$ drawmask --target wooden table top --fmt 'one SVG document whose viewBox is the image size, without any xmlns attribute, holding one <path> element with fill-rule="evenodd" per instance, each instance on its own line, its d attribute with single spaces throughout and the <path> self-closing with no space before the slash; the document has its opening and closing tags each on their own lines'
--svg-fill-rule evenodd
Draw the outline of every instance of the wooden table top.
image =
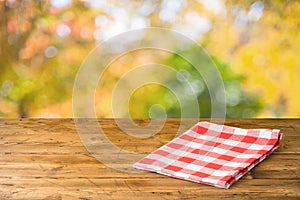
<svg viewBox="0 0 300 200">
<path fill-rule="evenodd" d="M 99 199 L 216 199 L 224 198 L 253 199 L 275 198 L 282 199 L 300 199 L 300 119 L 226 119 L 226 125 L 244 128 L 262 128 L 279 129 L 285 134 L 281 146 L 266 159 L 228 189 L 223 189 L 205 185 L 172 178 L 154 173 L 145 172 L 141 173 L 116 170 L 103 164 L 88 152 L 80 139 L 73 119 L 1 119 L 0 124 L 0 199 L 78 199 L 82 200 Z M 180 123 L 180 119 L 168 119 L 161 131 L 150 138 L 146 139 L 135 138 L 122 132 L 113 119 L 98 119 L 99 123 L 107 137 L 112 143 L 120 148 L 133 153 L 149 153 L 174 138 Z M 139 119 L 135 122 L 143 127 L 147 124 L 148 120 Z M 85 130 L 93 132 L 97 127 L 92 125 Z"/>
</svg>

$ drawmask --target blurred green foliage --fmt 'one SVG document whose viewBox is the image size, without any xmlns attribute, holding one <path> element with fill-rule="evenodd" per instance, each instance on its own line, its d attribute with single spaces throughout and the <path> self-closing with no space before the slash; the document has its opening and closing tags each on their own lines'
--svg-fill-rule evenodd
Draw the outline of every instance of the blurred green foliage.
<svg viewBox="0 0 300 200">
<path fill-rule="evenodd" d="M 211 111 L 212 105 L 211 95 L 217 95 L 218 90 L 213 91 L 209 91 L 204 79 L 195 68 L 193 65 L 179 55 L 175 53 L 164 61 L 164 65 L 171 67 L 178 72 L 176 77 L 166 77 L 166 85 L 172 85 L 186 97 L 187 102 L 191 93 L 194 93 L 197 97 L 200 113 L 199 117 L 203 117 L 208 118 L 212 115 Z M 237 74 L 230 68 L 229 64 L 225 63 L 213 56 L 213 60 L 221 76 L 225 88 L 226 106 L 226 117 L 233 118 L 241 117 L 248 118 L 255 117 L 258 112 L 263 108 L 263 103 L 257 95 L 244 91 L 241 85 L 245 79 L 245 75 Z M 138 104 L 142 112 L 136 113 L 132 112 L 132 117 L 151 117 L 155 118 L 164 116 L 160 109 L 151 109 L 152 105 L 158 104 L 163 106 L 168 117 L 176 117 L 174 118 L 182 117 L 181 109 L 194 109 L 193 107 L 189 108 L 190 105 L 181 105 L 174 93 L 167 88 L 160 86 L 152 86 L 152 89 L 149 87 L 139 94 L 135 94 L 132 101 L 136 105 Z M 194 55 L 198 57 L 198 61 L 195 65 L 201 64 L 201 55 Z M 187 86 L 185 82 L 189 84 L 192 89 L 192 91 Z M 188 47 L 193 51 L 193 47 Z"/>
<path fill-rule="evenodd" d="M 9 0 L 0 2 L 0 117 L 72 117 L 72 90 L 77 71 L 88 53 L 100 42 L 114 35 L 131 29 L 152 26 L 175 29 L 186 34 L 200 44 L 204 45 L 210 55 L 214 55 L 213 59 L 224 81 L 227 100 L 227 117 L 272 117 L 289 116 L 294 117 L 300 115 L 300 92 L 298 76 L 300 72 L 299 46 L 300 42 L 299 29 L 300 5 L 299 1 L 284 1 L 280 0 L 268 1 L 243 1 L 239 0 L 231 1 L 213 1 L 214 6 L 208 1 L 166 0 L 160 1 L 84 1 L 58 0 L 42 1 Z M 154 109 L 150 115 L 149 110 L 153 104 L 161 104 L 165 109 L 169 117 L 180 117 L 180 105 L 175 95 L 166 88 L 158 86 L 145 86 L 142 90 L 138 90 L 133 94 L 130 109 L 133 117 L 158 117 L 162 114 Z M 169 57 L 163 62 L 167 65 L 171 66 L 191 82 L 197 91 L 201 117 L 209 117 L 211 112 L 210 95 L 202 78 L 191 65 L 175 54 Z M 97 109 L 99 117 L 111 117 L 110 111 L 100 112 L 100 110 L 110 109 L 110 102 L 106 98 L 102 105 Z M 180 90 L 180 76 L 166 79 L 170 84 L 177 84 Z M 106 97 L 111 91 L 107 90 L 114 81 L 106 83 L 110 86 L 99 92 L 100 97 Z M 127 63 L 114 74 L 133 68 Z M 116 80 L 121 77 L 112 77 Z"/>
</svg>

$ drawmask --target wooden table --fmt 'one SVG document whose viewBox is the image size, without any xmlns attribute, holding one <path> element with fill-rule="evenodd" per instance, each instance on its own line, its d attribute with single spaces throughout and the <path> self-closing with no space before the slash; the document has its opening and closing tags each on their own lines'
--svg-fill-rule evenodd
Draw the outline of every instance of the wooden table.
<svg viewBox="0 0 300 200">
<path fill-rule="evenodd" d="M 285 136 L 280 148 L 246 175 L 229 189 L 222 189 L 200 184 L 176 179 L 153 173 L 134 173 L 115 170 L 101 163 L 88 152 L 82 143 L 77 132 L 73 119 L 2 119 L 0 125 L 0 199 L 78 199 L 82 200 L 97 199 L 216 199 L 226 198 L 230 199 L 234 198 L 243 199 L 263 199 L 267 198 L 278 199 L 300 199 L 300 119 L 226 119 L 225 124 L 245 128 L 274 128 L 281 129 Z M 181 119 L 168 119 L 163 129 L 151 138 L 145 139 L 137 139 L 123 133 L 112 119 L 98 119 L 99 123 L 107 136 L 114 144 L 128 151 L 148 153 L 174 138 Z M 140 119 L 135 122 L 144 127 L 149 121 Z M 96 127 L 92 126 L 86 129 L 92 132 Z"/>
</svg>

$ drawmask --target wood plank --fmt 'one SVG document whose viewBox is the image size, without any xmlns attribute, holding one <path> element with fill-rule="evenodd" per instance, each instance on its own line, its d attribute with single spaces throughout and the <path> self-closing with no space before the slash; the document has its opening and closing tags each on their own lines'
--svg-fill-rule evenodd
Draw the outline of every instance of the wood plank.
<svg viewBox="0 0 300 200">
<path fill-rule="evenodd" d="M 87 127 L 83 130 L 96 153 L 106 159 L 118 158 L 124 163 L 114 165 L 120 167 L 131 167 L 135 157 L 130 154 L 116 154 L 109 151 L 110 143 L 101 143 L 106 152 L 99 152 L 97 148 L 99 144 L 95 139 L 99 123 L 103 129 L 107 138 L 114 144 L 127 151 L 146 154 L 154 150 L 175 137 L 180 123 L 180 119 L 168 119 L 163 129 L 152 137 L 147 139 L 138 139 L 126 134 L 120 130 L 113 119 L 1 119 L 0 124 L 0 199 L 128 199 L 207 199 L 231 199 L 235 198 L 242 199 L 264 199 L 268 198 L 277 199 L 300 199 L 300 119 L 226 119 L 226 124 L 243 128 L 273 128 L 280 129 L 286 135 L 279 149 L 248 173 L 228 190 L 220 189 L 204 185 L 176 179 L 153 173 L 144 172 L 132 173 L 111 169 L 95 159 L 84 147 L 77 132 L 74 121 L 80 121 Z M 146 119 L 135 119 L 136 123 L 141 126 L 146 126 L 150 121 Z M 183 127 L 187 129 L 190 128 L 188 120 Z"/>
<path fill-rule="evenodd" d="M 73 119 L 4 119 L 0 124 L 0 134 L 7 133 L 12 134 L 25 133 L 29 134 L 36 133 L 50 134 L 61 133 L 76 132 L 75 124 Z M 226 125 L 234 126 L 242 128 L 259 128 L 280 129 L 283 133 L 287 133 L 291 136 L 299 136 L 300 124 L 300 119 L 226 119 L 225 122 Z M 116 128 L 117 126 L 114 119 L 85 119 L 85 121 L 88 121 L 91 129 L 96 128 L 93 122 L 98 121 L 102 128 L 107 128 L 108 130 Z M 163 133 L 168 132 L 174 133 L 174 130 L 177 130 L 180 123 L 181 123 L 180 119 L 172 118 L 166 120 L 165 127 L 162 131 Z M 136 125 L 144 126 L 148 124 L 150 120 L 144 119 L 138 119 L 134 121 L 138 124 Z M 205 119 L 205 118 L 198 121 L 210 121 L 210 119 Z M 183 121 L 183 125 L 188 124 Z M 187 129 L 191 127 L 186 126 Z"/>
<path fill-rule="evenodd" d="M 5 137 L 0 137 L 0 152 L 8 154 L 26 153 L 31 154 L 50 154 L 75 153 L 86 153 L 86 150 L 82 143 L 75 133 L 71 135 L 61 136 L 53 136 L 48 140 L 41 138 L 49 138 L 36 136 L 35 141 L 30 142 L 31 138 L 24 139 L 24 136 L 19 140 L 15 137 L 11 138 L 9 135 Z M 94 141 L 94 142 L 90 144 L 91 150 L 93 145 L 96 154 L 100 144 L 102 148 L 108 147 L 106 148 L 109 150 L 112 144 L 115 145 L 124 150 L 132 152 L 151 152 L 163 145 L 172 139 L 173 137 L 168 138 L 170 139 L 163 139 L 159 138 L 158 140 L 145 140 L 142 142 L 131 140 L 127 140 L 121 139 L 118 141 L 117 137 L 114 142 L 108 143 Z M 278 151 L 274 151 L 277 153 L 286 154 L 300 154 L 300 137 L 294 136 L 286 136 L 283 141 Z M 25 140 L 25 143 L 21 142 Z"/>
<path fill-rule="evenodd" d="M 77 196 L 75 199 L 86 198 L 116 199 L 128 199 L 128 197 L 132 197 L 134 199 L 148 193 L 157 194 L 155 195 L 150 195 L 154 198 L 159 199 L 165 197 L 168 199 L 186 199 L 186 197 L 190 197 L 191 199 L 208 198 L 243 198 L 259 199 L 264 197 L 273 198 L 298 198 L 300 194 L 299 191 L 299 181 L 291 180 L 275 180 L 270 184 L 270 180 L 245 180 L 241 185 L 241 182 L 236 183 L 231 189 L 227 190 L 217 189 L 210 186 L 189 182 L 184 183 L 183 185 L 181 180 L 173 179 L 170 181 L 168 177 L 159 180 L 139 179 L 84 179 L 37 179 L 7 180 L 7 182 L 1 186 L 2 190 L 2 196 L 19 199 L 26 199 L 30 198 L 35 199 L 44 198 L 48 196 L 54 195 L 55 199 L 62 199 L 67 194 L 71 195 L 68 197 Z M 109 194 L 109 196 L 101 196 L 105 194 Z"/>
<path fill-rule="evenodd" d="M 126 173 L 119 171 L 110 169 L 110 168 L 104 165 L 89 155 L 74 154 L 72 155 L 9 155 L 1 156 L 0 161 L 0 177 L 24 177 L 26 178 L 31 177 L 37 177 L 41 178 L 46 177 L 51 177 L 70 178 L 79 176 L 84 177 L 98 178 L 101 177 L 146 177 L 153 178 L 153 174 L 145 172 L 143 173 Z M 271 155 L 271 156 L 254 168 L 248 175 L 250 179 L 271 179 L 275 177 L 278 179 L 299 179 L 300 175 L 299 167 L 300 165 L 300 160 L 296 160 L 300 157 L 297 155 Z M 128 164 L 132 165 L 133 163 Z"/>
<path fill-rule="evenodd" d="M 50 188 L 46 188 L 40 191 L 33 188 L 25 189 L 21 188 L 8 194 L 5 194 L 3 200 L 10 199 L 8 200 L 15 199 L 30 199 L 34 200 L 36 199 L 59 200 L 63 199 L 66 200 L 83 200 L 104 199 L 108 199 L 112 200 L 119 199 L 131 199 L 135 200 L 156 199 L 172 200 L 181 199 L 186 200 L 211 199 L 215 200 L 224 199 L 266 199 L 283 200 L 281 199 L 298 200 L 300 197 L 287 192 L 281 192 L 277 194 L 265 192 L 266 193 L 258 192 L 251 192 L 237 193 L 239 192 L 233 194 L 229 193 L 211 193 L 207 193 L 206 191 L 196 192 L 195 191 L 183 192 L 181 190 L 173 191 L 120 191 L 116 190 L 112 191 L 102 191 L 99 189 L 97 190 L 93 188 L 87 189 L 78 189 Z"/>
<path fill-rule="evenodd" d="M 17 179 L 3 178 L 1 183 L 1 189 L 3 185 L 4 186 L 9 186 L 10 189 L 22 187 L 34 188 L 38 188 L 42 189 L 45 187 L 52 187 L 81 188 L 81 189 L 94 187 L 95 186 L 100 189 L 104 191 L 109 191 L 114 188 L 120 191 L 126 191 L 130 190 L 137 191 L 145 190 L 158 191 L 165 191 L 183 189 L 185 188 L 191 190 L 204 190 L 208 191 L 215 192 L 216 188 L 206 185 L 177 179 L 159 175 L 161 177 L 156 179 L 140 178 L 139 179 L 133 178 L 118 178 L 114 179 L 108 178 L 78 178 L 68 179 L 50 178 L 36 179 L 32 178 L 24 179 Z M 244 176 L 242 181 L 237 182 L 233 185 L 229 191 L 229 193 L 237 191 L 242 192 L 249 192 L 249 188 L 252 187 L 252 192 L 267 192 L 267 190 L 273 190 L 278 189 L 282 191 L 284 190 L 292 192 L 300 193 L 299 189 L 300 183 L 298 180 L 273 180 L 271 183 L 269 179 L 246 179 Z M 223 189 L 219 189 L 216 191 L 220 191 L 224 192 L 229 190 Z"/>
<path fill-rule="evenodd" d="M 55 132 L 51 131 L 46 134 L 41 131 L 34 132 L 30 131 L 15 132 L 15 128 L 6 128 L 4 132 L 2 126 L 0 129 L 0 152 L 13 153 L 18 153 L 16 152 L 24 153 L 30 149 L 30 153 L 46 153 L 44 152 L 70 153 L 74 152 L 79 153 L 85 153 L 85 149 L 82 147 L 82 143 L 74 127 L 66 131 L 65 129 L 59 129 L 60 131 Z M 129 151 L 138 152 L 150 152 L 166 143 L 176 136 L 176 129 L 167 131 L 163 130 L 158 134 L 153 137 L 146 140 L 144 139 L 140 139 L 129 136 L 116 127 L 110 129 L 108 128 L 104 129 L 106 136 L 110 139 L 112 143 Z M 279 149 L 281 153 L 288 154 L 298 154 L 300 151 L 300 134 L 296 135 L 295 132 L 300 129 L 291 128 L 291 125 L 288 125 L 289 129 L 293 130 L 286 132 L 283 142 Z M 97 143 L 97 134 L 87 134 L 86 137 L 92 142 Z M 35 127 L 32 123 L 31 126 L 25 126 L 28 127 Z M 44 130 L 49 130 L 49 128 L 44 128 Z M 86 129 L 88 132 L 93 130 Z M 68 121 L 72 124 L 72 120 Z M 66 125 L 62 127 L 70 127 Z M 16 124 L 12 123 L 13 127 Z M 48 126 L 52 127 L 54 126 L 50 125 Z M 285 127 L 283 130 L 287 130 Z M 37 125 L 38 129 L 39 125 Z"/>
</svg>

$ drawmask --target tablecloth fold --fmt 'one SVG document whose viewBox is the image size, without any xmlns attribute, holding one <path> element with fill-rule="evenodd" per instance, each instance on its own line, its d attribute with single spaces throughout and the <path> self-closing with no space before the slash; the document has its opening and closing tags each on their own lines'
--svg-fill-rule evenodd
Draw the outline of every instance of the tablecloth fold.
<svg viewBox="0 0 300 200">
<path fill-rule="evenodd" d="M 158 173 L 173 177 L 201 183 L 223 188 L 229 188 L 231 185 L 278 148 L 284 135 L 277 129 L 244 129 L 207 122 L 199 122 L 194 126 L 185 132 L 153 152 L 134 164 L 135 168 Z"/>
</svg>

